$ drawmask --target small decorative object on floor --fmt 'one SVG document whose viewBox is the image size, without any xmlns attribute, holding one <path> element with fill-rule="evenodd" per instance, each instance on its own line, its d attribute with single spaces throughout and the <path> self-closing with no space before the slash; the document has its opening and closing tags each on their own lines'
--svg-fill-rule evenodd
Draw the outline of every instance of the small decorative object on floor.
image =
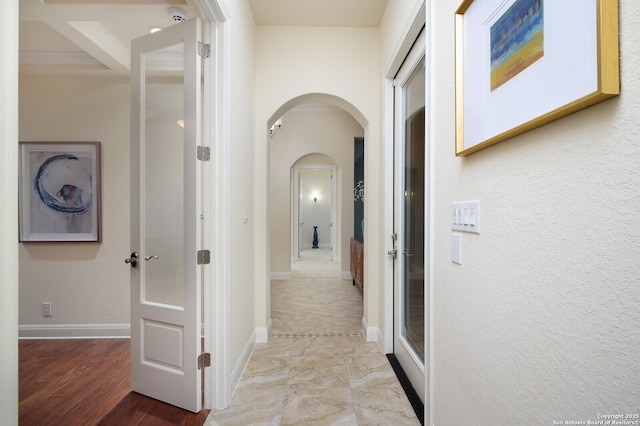
<svg viewBox="0 0 640 426">
<path fill-rule="evenodd" d="M 317 226 L 314 226 L 313 239 L 313 244 L 312 248 L 314 249 L 318 249 L 319 248 L 318 241 L 318 237 Z"/>
</svg>

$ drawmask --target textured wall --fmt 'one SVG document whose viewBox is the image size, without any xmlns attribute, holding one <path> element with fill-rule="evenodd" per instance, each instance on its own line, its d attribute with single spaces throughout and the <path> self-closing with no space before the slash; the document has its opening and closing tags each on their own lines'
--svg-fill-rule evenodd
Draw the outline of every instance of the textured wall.
<svg viewBox="0 0 640 426">
<path fill-rule="evenodd" d="M 56 77 L 21 75 L 19 85 L 19 138 L 24 141 L 100 141 L 102 145 L 102 243 L 29 243 L 20 245 L 20 325 L 50 324 L 129 324 L 129 269 L 122 261 L 130 253 L 129 240 L 129 119 L 130 103 L 128 78 L 75 77 Z M 53 317 L 41 316 L 41 302 L 53 303 Z"/>
<path fill-rule="evenodd" d="M 434 168 L 433 330 L 434 356 L 433 379 L 434 417 L 436 425 L 550 425 L 555 420 L 598 420 L 598 414 L 638 413 L 640 409 L 640 262 L 640 225 L 637 220 L 640 207 L 640 148 L 638 114 L 640 52 L 636 42 L 640 34 L 640 3 L 630 0 L 620 0 L 620 24 L 622 95 L 598 105 L 465 158 L 454 157 L 454 46 L 453 15 L 460 1 L 433 2 L 433 71 L 436 84 L 432 84 Z M 481 203 L 481 235 L 462 235 L 462 266 L 450 262 L 450 203 L 476 199 Z"/>
</svg>

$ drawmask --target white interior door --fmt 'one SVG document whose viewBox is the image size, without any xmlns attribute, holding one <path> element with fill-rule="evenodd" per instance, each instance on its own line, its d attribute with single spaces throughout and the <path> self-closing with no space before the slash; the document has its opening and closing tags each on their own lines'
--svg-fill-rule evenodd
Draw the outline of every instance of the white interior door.
<svg viewBox="0 0 640 426">
<path fill-rule="evenodd" d="M 425 396 L 425 263 L 425 98 L 425 41 L 424 32 L 413 47 L 394 81 L 395 104 L 394 171 L 394 227 L 397 238 L 396 243 L 397 256 L 394 267 L 394 354 L 423 403 Z"/>
<path fill-rule="evenodd" d="M 202 401 L 201 375 L 198 369 L 198 357 L 201 352 L 201 274 L 196 257 L 201 235 L 200 207 L 201 167 L 196 154 L 201 138 L 200 104 L 201 100 L 201 60 L 198 54 L 199 21 L 193 19 L 132 41 L 131 180 L 131 257 L 127 260 L 131 267 L 131 386 L 134 391 L 194 412 L 200 412 Z"/>
</svg>

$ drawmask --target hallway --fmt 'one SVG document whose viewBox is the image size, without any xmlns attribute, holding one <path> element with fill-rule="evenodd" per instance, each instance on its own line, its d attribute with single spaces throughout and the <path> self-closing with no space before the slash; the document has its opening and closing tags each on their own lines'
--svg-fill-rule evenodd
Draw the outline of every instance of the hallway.
<svg viewBox="0 0 640 426">
<path fill-rule="evenodd" d="M 205 425 L 211 426 L 242 425 L 291 425 L 295 424 L 316 425 L 419 425 L 418 421 L 404 392 L 384 354 L 375 343 L 365 343 L 361 333 L 362 294 L 350 281 L 340 279 L 339 263 L 329 261 L 328 250 L 304 250 L 300 259 L 292 263 L 292 278 L 288 280 L 271 280 L 271 290 L 273 323 L 268 344 L 257 344 L 228 409 L 212 411 Z"/>
</svg>

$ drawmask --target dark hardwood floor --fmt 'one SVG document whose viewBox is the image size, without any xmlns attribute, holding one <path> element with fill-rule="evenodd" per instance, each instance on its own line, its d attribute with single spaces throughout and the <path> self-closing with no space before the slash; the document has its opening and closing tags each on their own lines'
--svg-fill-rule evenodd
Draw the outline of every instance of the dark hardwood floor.
<svg viewBox="0 0 640 426">
<path fill-rule="evenodd" d="M 129 367 L 130 343 L 128 339 L 75 340 L 19 340 L 19 423 L 25 426 L 66 425 L 203 425 L 209 412 L 204 410 L 197 414 L 189 412 L 130 391 Z"/>
</svg>

